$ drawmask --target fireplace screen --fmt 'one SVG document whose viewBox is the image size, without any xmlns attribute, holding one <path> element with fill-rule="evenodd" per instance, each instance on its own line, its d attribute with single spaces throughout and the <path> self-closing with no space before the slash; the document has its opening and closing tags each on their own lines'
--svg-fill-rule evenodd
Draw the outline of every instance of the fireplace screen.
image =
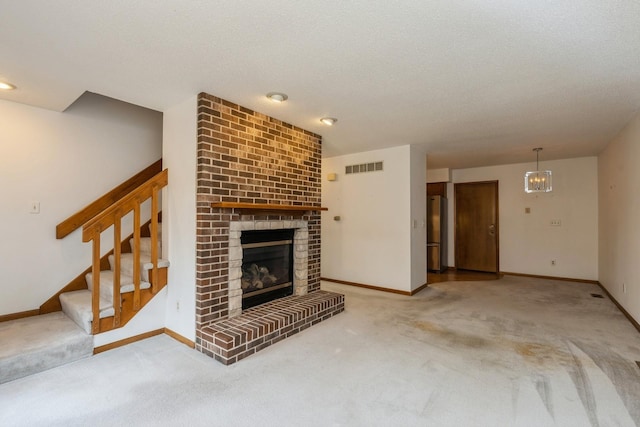
<svg viewBox="0 0 640 427">
<path fill-rule="evenodd" d="M 251 307 L 292 294 L 293 290 L 293 243 L 294 229 L 285 229 L 283 230 L 271 230 L 243 231 L 241 238 L 243 253 L 241 286 L 243 293 L 243 309 Z"/>
</svg>

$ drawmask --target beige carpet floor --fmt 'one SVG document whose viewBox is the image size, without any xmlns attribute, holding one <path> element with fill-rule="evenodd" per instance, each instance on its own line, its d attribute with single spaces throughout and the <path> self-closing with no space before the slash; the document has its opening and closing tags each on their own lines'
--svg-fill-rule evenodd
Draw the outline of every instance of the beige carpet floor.
<svg viewBox="0 0 640 427">
<path fill-rule="evenodd" d="M 264 350 L 228 368 L 163 335 L 41 373 L 0 385 L 0 426 L 149 426 L 156 425 L 179 426 L 633 426 L 640 423 L 640 370 L 634 361 L 640 360 L 640 335 L 608 299 L 591 298 L 590 293 L 601 291 L 595 285 L 506 276 L 501 280 L 481 282 L 450 282 L 434 284 L 412 298 L 328 283 L 322 287 L 347 294 L 345 312 Z"/>
</svg>

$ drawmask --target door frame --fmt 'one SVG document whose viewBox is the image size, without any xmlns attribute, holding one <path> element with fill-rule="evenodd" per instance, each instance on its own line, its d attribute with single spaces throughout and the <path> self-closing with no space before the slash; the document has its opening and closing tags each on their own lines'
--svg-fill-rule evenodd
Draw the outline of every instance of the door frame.
<svg viewBox="0 0 640 427">
<path fill-rule="evenodd" d="M 458 264 L 457 225 L 457 199 L 456 195 L 457 191 L 457 186 L 460 184 L 494 184 L 495 188 L 495 193 L 494 206 L 496 214 L 495 226 L 496 230 L 495 232 L 496 262 L 496 274 L 500 274 L 500 247 L 499 207 L 499 180 L 486 180 L 484 181 L 478 181 L 454 183 L 453 207 L 454 237 L 453 241 L 454 247 L 454 252 L 455 268 L 458 269 Z"/>
</svg>

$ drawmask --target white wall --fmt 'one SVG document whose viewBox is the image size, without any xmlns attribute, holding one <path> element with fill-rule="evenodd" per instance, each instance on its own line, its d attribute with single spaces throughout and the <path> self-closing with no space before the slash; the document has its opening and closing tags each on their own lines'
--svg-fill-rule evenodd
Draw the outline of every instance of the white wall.
<svg viewBox="0 0 640 427">
<path fill-rule="evenodd" d="M 160 158 L 162 149 L 162 117 L 161 113 L 90 93 L 86 93 L 63 113 L 46 110 L 6 101 L 0 101 L 0 201 L 0 235 L 2 239 L 0 246 L 0 315 L 35 309 L 91 264 L 91 245 L 82 242 L 80 229 L 60 241 L 55 238 L 56 225 L 111 189 Z M 41 214 L 29 214 L 30 201 L 40 201 Z"/>
<path fill-rule="evenodd" d="M 416 182 L 411 179 L 412 164 L 410 146 L 399 147 L 322 159 L 322 202 L 329 210 L 322 213 L 322 277 L 406 291 L 411 291 L 415 286 L 412 270 L 412 206 L 410 200 L 415 189 L 412 184 L 422 188 L 422 203 L 418 202 L 413 212 L 420 228 L 425 214 L 424 192 L 425 168 L 423 154 Z M 384 171 L 345 175 L 345 165 L 384 161 Z M 329 182 L 326 178 L 328 173 L 337 173 L 337 181 Z M 334 221 L 334 216 L 341 216 L 341 221 Z M 426 252 L 426 237 L 422 243 Z M 426 272 L 426 264 L 422 272 Z"/>
<path fill-rule="evenodd" d="M 410 195 L 411 216 L 410 220 L 411 248 L 411 290 L 414 290 L 425 284 L 427 278 L 426 243 L 427 239 L 426 232 L 426 189 L 425 182 L 427 169 L 426 168 L 426 155 L 424 151 L 412 146 L 410 150 L 410 186 L 411 190 Z"/>
<path fill-rule="evenodd" d="M 598 157 L 599 187 L 599 281 L 636 321 L 640 321 L 640 264 L 637 259 L 640 252 L 640 171 L 637 166 L 640 162 L 640 115 L 638 115 Z"/>
<path fill-rule="evenodd" d="M 528 194 L 524 192 L 524 175 L 526 171 L 535 169 L 535 162 L 528 163 L 453 170 L 452 177 L 454 183 L 499 180 L 500 271 L 589 280 L 598 280 L 598 184 L 597 157 L 580 158 L 551 161 L 541 161 L 540 168 L 553 170 L 553 191 L 549 193 L 534 193 Z M 454 193 L 452 184 L 448 187 L 449 203 L 449 265 L 453 266 L 455 262 L 454 249 Z M 550 226 L 550 222 L 555 219 L 561 220 L 561 227 Z M 531 213 L 525 214 L 525 207 L 531 208 Z M 556 266 L 551 266 L 551 260 L 556 260 Z"/>
<path fill-rule="evenodd" d="M 165 191 L 163 201 L 163 240 L 164 256 L 170 260 L 166 317 L 166 327 L 193 341 L 195 340 L 195 279 L 196 257 L 196 171 L 197 149 L 197 96 L 194 96 L 164 112 L 163 164 L 169 171 L 169 184 Z"/>
<path fill-rule="evenodd" d="M 441 168 L 439 169 L 430 169 L 426 170 L 426 182 L 428 183 L 447 182 L 451 181 L 451 170 L 448 168 Z"/>
</svg>

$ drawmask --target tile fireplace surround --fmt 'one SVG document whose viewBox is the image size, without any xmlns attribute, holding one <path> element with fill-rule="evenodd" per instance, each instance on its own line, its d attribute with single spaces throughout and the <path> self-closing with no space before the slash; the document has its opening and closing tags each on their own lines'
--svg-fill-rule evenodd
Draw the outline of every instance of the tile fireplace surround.
<svg viewBox="0 0 640 427">
<path fill-rule="evenodd" d="M 198 98 L 196 297 L 196 349 L 225 364 L 231 364 L 262 349 L 344 310 L 344 295 L 320 291 L 320 213 L 315 209 L 320 207 L 321 136 L 202 92 Z M 241 267 L 242 259 L 241 234 L 243 230 L 284 229 L 294 229 L 294 294 L 265 304 L 242 311 Z M 260 206 L 264 207 L 253 210 L 211 206 L 221 202 Z M 264 209 L 265 205 L 280 207 L 286 206 L 307 207 L 312 209 L 295 212 Z"/>
</svg>

